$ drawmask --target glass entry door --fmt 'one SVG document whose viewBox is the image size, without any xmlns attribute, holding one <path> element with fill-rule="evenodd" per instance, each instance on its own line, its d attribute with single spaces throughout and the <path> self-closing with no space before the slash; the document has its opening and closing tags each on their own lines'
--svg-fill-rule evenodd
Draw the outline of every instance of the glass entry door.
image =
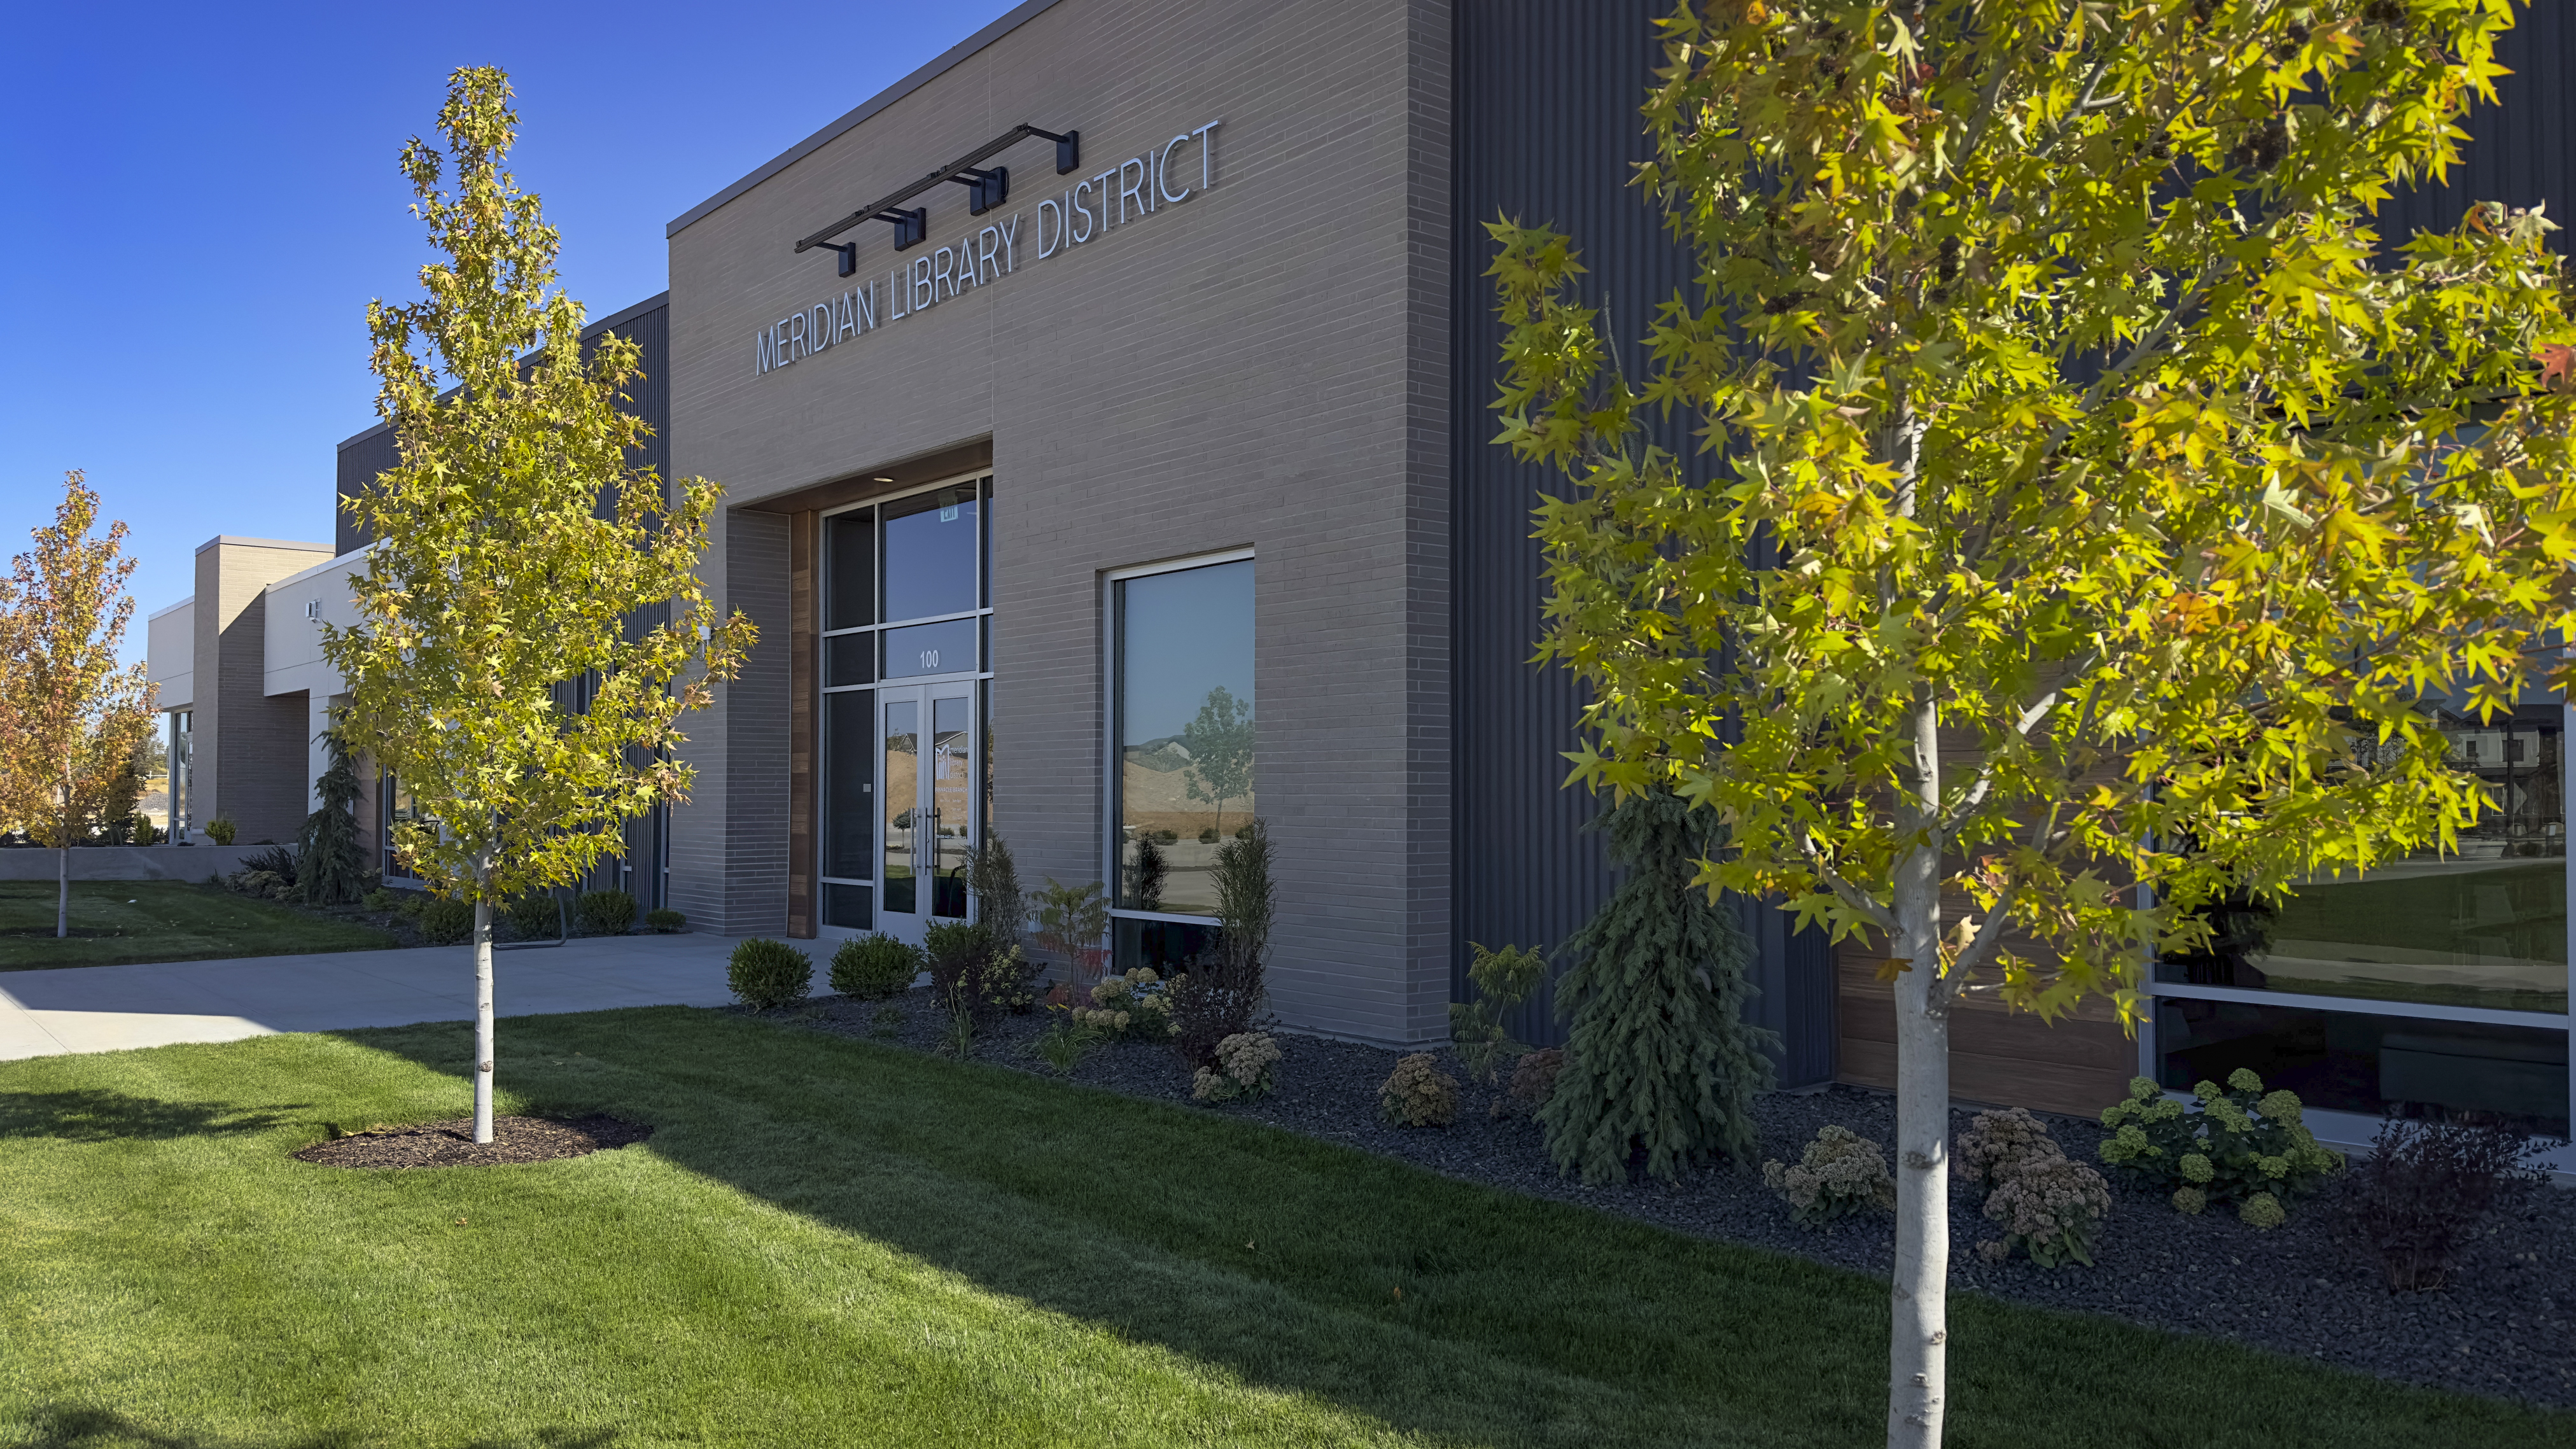
<svg viewBox="0 0 2576 1449">
<path fill-rule="evenodd" d="M 964 681 L 878 689 L 881 758 L 879 798 L 882 813 L 878 928 L 918 945 L 925 927 L 937 921 L 962 921 L 967 916 L 966 862 L 974 840 L 974 781 L 980 777 L 974 716 L 974 682 Z"/>
</svg>

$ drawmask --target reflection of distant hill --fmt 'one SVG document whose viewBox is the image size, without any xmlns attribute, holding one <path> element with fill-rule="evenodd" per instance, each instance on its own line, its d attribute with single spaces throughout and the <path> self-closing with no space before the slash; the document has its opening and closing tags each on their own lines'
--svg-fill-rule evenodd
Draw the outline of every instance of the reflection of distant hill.
<svg viewBox="0 0 2576 1449">
<path fill-rule="evenodd" d="M 1191 753 L 1178 734 L 1127 746 L 1125 753 L 1126 763 L 1132 767 L 1161 772 L 1185 770 L 1194 762 Z"/>
</svg>

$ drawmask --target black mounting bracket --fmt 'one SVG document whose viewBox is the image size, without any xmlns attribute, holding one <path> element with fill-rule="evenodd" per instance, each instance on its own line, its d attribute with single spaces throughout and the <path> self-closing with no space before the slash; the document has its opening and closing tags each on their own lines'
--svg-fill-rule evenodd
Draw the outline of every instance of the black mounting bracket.
<svg viewBox="0 0 2576 1449">
<path fill-rule="evenodd" d="M 978 215 L 1006 203 L 1009 190 L 1008 169 L 1003 167 L 983 168 L 981 163 L 1025 139 L 1035 137 L 1055 142 L 1057 175 L 1070 174 L 1080 167 L 1080 132 L 1053 133 L 1023 123 L 953 162 L 795 242 L 794 250 L 801 253 L 827 244 L 840 254 L 841 276 L 855 273 L 855 243 L 834 243 L 830 239 L 868 220 L 884 220 L 897 226 L 897 250 L 901 251 L 926 239 L 926 207 L 903 208 L 902 204 L 942 183 L 952 181 L 971 188 L 970 212 Z"/>
</svg>

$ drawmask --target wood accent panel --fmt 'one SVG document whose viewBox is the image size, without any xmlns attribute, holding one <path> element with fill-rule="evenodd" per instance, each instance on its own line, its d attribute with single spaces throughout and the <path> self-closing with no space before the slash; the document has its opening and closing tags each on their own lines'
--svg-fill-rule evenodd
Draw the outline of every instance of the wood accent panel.
<svg viewBox="0 0 2576 1449">
<path fill-rule="evenodd" d="M 1997 997 L 1993 986 L 1972 982 L 1954 1007 L 1951 1028 L 1951 1089 L 1956 1100 L 2090 1117 L 2122 1098 L 2135 1071 L 2136 1047 L 2107 1001 L 2091 998 L 2052 1023 L 2027 1012 L 2009 1010 Z M 1896 1038 L 1892 991 L 1876 977 L 1881 958 L 1846 946 L 1837 953 L 1839 1080 L 1886 1090 L 1895 1086 Z"/>
<path fill-rule="evenodd" d="M 790 538 L 791 644 L 787 935 L 793 938 L 814 938 L 818 933 L 815 760 L 820 693 L 816 684 L 816 575 L 820 536 L 820 514 L 810 510 L 794 515 Z"/>
</svg>

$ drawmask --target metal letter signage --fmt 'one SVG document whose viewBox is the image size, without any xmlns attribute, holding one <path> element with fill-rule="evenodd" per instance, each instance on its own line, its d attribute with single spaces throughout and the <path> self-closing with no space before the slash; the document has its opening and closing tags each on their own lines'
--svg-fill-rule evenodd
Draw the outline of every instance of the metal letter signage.
<svg viewBox="0 0 2576 1449">
<path fill-rule="evenodd" d="M 878 331 L 881 327 L 984 289 L 1020 270 L 1017 247 L 1023 216 L 1018 212 L 984 223 L 887 273 L 881 298 L 874 278 L 759 328 L 754 339 L 756 377 Z M 1078 181 L 1058 195 L 1038 200 L 1030 239 L 1037 261 L 1060 256 L 1216 187 L 1215 136 L 1223 121 L 1213 120 L 1117 161 L 1096 175 Z"/>
</svg>

